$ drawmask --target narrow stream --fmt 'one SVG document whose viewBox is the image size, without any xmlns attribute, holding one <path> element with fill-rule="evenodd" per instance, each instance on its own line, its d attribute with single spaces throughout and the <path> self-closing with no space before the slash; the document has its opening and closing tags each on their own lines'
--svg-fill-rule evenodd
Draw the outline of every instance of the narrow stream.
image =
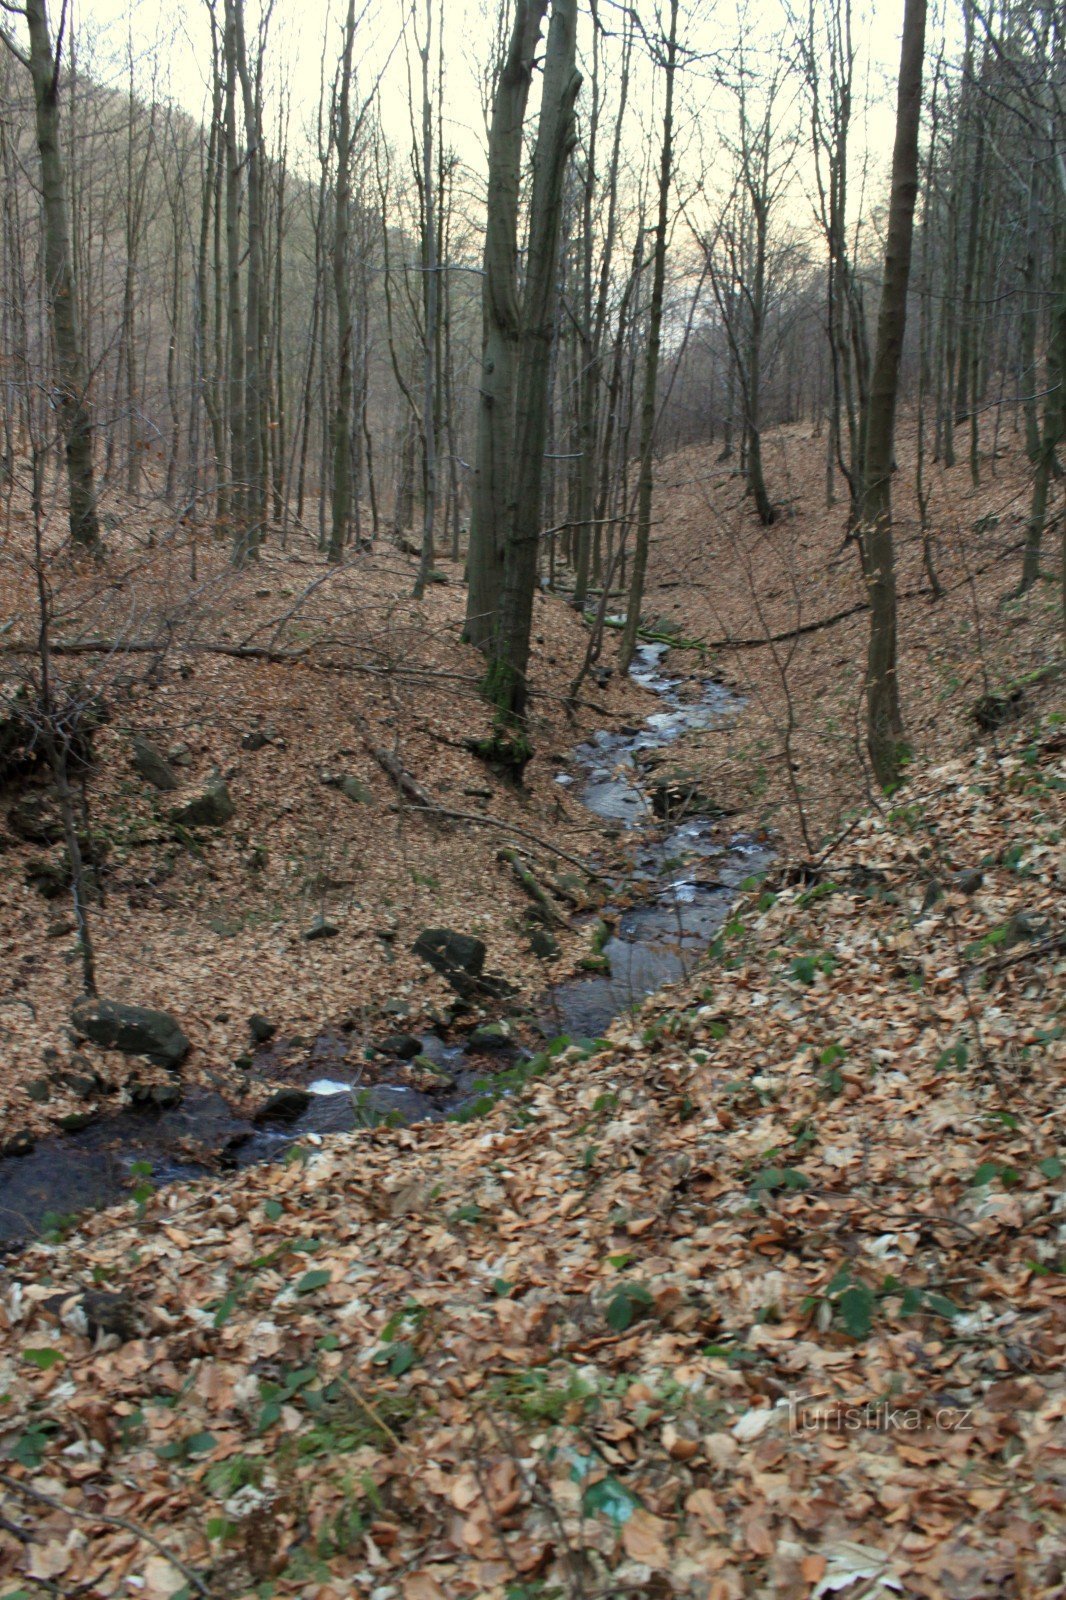
<svg viewBox="0 0 1066 1600">
<path fill-rule="evenodd" d="M 664 704 L 638 728 L 602 730 L 575 750 L 556 782 L 575 787 L 584 806 L 622 832 L 630 863 L 599 915 L 609 933 L 600 945 L 606 968 L 553 985 L 533 1009 L 531 1020 L 543 1037 L 596 1038 L 616 1016 L 690 970 L 721 927 L 738 886 L 772 859 L 768 847 L 730 829 L 727 820 L 671 770 L 666 749 L 691 730 L 709 730 L 733 722 L 744 702 L 721 683 L 670 677 L 663 669 L 666 644 L 640 645 L 630 674 Z M 254 1056 L 250 1078 L 300 1091 L 283 1119 L 251 1123 L 210 1088 L 190 1085 L 180 1104 L 166 1109 L 136 1108 L 101 1117 L 75 1132 L 40 1141 L 28 1154 L 0 1161 L 0 1240 L 13 1246 L 72 1214 L 122 1198 L 149 1168 L 153 1186 L 280 1157 L 296 1140 L 349 1129 L 391 1115 L 405 1122 L 441 1119 L 473 1106 L 497 1070 L 530 1053 L 504 1039 L 473 1043 L 432 1033 L 419 1036 L 418 1088 L 398 1061 L 373 1064 L 373 1080 L 364 1084 L 365 1052 L 354 1036 L 329 1028 L 310 1044 L 275 1040 Z"/>
</svg>

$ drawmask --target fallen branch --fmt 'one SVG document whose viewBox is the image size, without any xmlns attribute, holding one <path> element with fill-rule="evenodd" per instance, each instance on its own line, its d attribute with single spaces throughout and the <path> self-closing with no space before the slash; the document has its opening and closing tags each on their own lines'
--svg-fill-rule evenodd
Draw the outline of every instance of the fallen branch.
<svg viewBox="0 0 1066 1600">
<path fill-rule="evenodd" d="M 549 923 L 559 926 L 567 926 L 566 920 L 553 904 L 550 895 L 542 886 L 529 866 L 521 860 L 519 853 L 514 847 L 505 847 L 497 852 L 497 860 L 509 866 L 519 884 Z"/>
<path fill-rule="evenodd" d="M 210 1590 L 192 1568 L 147 1530 L 129 1519 L 101 1512 L 92 1512 L 65 1504 L 62 1500 L 39 1491 L 0 1471 L 0 1483 L 25 1498 L 58 1511 L 72 1518 L 95 1524 L 102 1524 L 118 1527 L 151 1546 L 166 1560 L 202 1595 L 210 1599 Z"/>
<path fill-rule="evenodd" d="M 969 963 L 970 970 L 989 973 L 997 972 L 1030 960 L 1035 960 L 1045 955 L 1052 954 L 1066 948 L 1066 930 L 1061 930 L 1055 934 L 1039 942 L 1031 945 L 1013 954 L 1004 955 L 985 963 Z"/>
<path fill-rule="evenodd" d="M 611 880 L 572 854 L 508 820 L 496 818 L 486 813 L 469 813 L 439 806 L 431 802 L 427 805 L 416 805 L 409 808 L 416 811 L 424 811 L 437 816 L 444 820 L 467 822 L 475 825 L 492 827 L 512 833 L 557 856 L 576 868 L 588 878 L 609 885 Z"/>
</svg>

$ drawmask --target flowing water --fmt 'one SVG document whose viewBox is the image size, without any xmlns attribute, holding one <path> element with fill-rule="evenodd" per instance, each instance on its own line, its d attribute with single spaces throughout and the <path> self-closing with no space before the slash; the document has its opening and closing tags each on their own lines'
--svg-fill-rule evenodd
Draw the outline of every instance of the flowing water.
<svg viewBox="0 0 1066 1600">
<path fill-rule="evenodd" d="M 631 677 L 661 698 L 663 707 L 638 727 L 602 731 L 573 751 L 569 770 L 556 781 L 576 788 L 585 807 L 620 831 L 629 861 L 599 915 L 610 934 L 600 943 L 607 970 L 571 978 L 548 989 L 534 1010 L 533 1021 L 544 1037 L 598 1038 L 614 1018 L 690 970 L 721 927 L 739 885 L 771 860 L 768 848 L 737 832 L 697 793 L 686 798 L 684 781 L 666 790 L 660 762 L 667 748 L 691 730 L 712 730 L 734 721 L 743 703 L 733 691 L 711 679 L 700 683 L 671 677 L 662 670 L 666 644 L 638 646 Z M 526 1053 L 512 1044 L 479 1049 L 432 1033 L 421 1037 L 423 1088 L 412 1087 L 399 1067 L 364 1085 L 365 1052 L 354 1036 L 331 1028 L 306 1047 L 278 1041 L 256 1052 L 250 1075 L 261 1082 L 296 1085 L 306 1092 L 304 1107 L 285 1121 L 251 1123 L 208 1087 L 189 1087 L 177 1107 L 132 1109 L 99 1118 L 78 1131 L 41 1141 L 27 1154 L 0 1161 L 0 1239 L 15 1243 L 38 1233 L 52 1220 L 126 1196 L 139 1180 L 157 1185 L 279 1157 L 296 1141 L 391 1117 L 407 1122 L 441 1119 L 473 1105 L 496 1070 Z"/>
</svg>

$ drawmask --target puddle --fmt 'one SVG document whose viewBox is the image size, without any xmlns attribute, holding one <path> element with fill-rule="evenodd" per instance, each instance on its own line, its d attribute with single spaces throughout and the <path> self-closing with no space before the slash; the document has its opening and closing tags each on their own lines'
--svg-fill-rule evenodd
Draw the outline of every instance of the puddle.
<svg viewBox="0 0 1066 1600">
<path fill-rule="evenodd" d="M 535 1009 L 536 1022 L 547 1037 L 598 1038 L 616 1017 L 691 971 L 722 925 L 739 884 L 771 861 L 771 851 L 714 815 L 657 816 L 646 792 L 663 776 L 641 764 L 648 752 L 661 751 L 689 731 L 713 729 L 736 719 L 744 701 L 720 682 L 673 678 L 662 669 L 667 645 L 640 644 L 630 674 L 664 705 L 637 727 L 603 730 L 571 752 L 570 771 L 558 774 L 555 781 L 574 790 L 588 809 L 607 822 L 620 824 L 631 863 L 616 885 L 618 905 L 606 904 L 601 914 L 612 932 L 601 949 L 610 970 L 578 976 L 552 987 Z M 370 1072 L 353 1036 L 328 1028 L 301 1054 L 299 1067 L 286 1060 L 286 1042 L 278 1040 L 255 1055 L 256 1076 L 304 1089 L 306 1101 L 287 1122 L 252 1123 L 210 1089 L 190 1088 L 177 1108 L 134 1108 L 95 1121 L 82 1130 L 39 1142 L 28 1155 L 0 1161 L 0 1240 L 16 1242 L 38 1234 L 47 1215 L 64 1216 L 126 1197 L 137 1180 L 134 1165 L 148 1163 L 155 1186 L 279 1158 L 296 1139 L 354 1129 L 380 1120 L 437 1121 L 475 1101 L 486 1078 L 521 1055 L 516 1046 L 477 1053 L 428 1033 L 419 1040 L 423 1059 L 415 1070 L 386 1062 L 385 1081 L 370 1081 Z"/>
</svg>

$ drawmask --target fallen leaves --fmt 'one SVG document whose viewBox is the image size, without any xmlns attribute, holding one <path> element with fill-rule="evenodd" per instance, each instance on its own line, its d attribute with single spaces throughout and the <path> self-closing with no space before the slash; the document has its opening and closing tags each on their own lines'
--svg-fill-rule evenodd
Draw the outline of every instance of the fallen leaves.
<svg viewBox="0 0 1066 1600">
<path fill-rule="evenodd" d="M 1024 760 L 975 754 L 915 778 L 895 819 L 858 822 L 827 894 L 784 872 L 747 893 L 713 962 L 624 1021 L 595 1055 L 574 1050 L 480 1122 L 336 1137 L 289 1164 L 162 1190 L 144 1202 L 88 1218 L 69 1238 L 10 1261 L 0 1282 L 1 1447 L 17 1483 L 42 1486 L 60 1510 L 9 1501 L 0 1533 L 0 1576 L 14 1585 L 36 1576 L 69 1592 L 180 1594 L 183 1575 L 136 1533 L 155 1530 L 194 1573 L 225 1572 L 234 1593 L 251 1592 L 257 1563 L 281 1595 L 395 1594 L 406 1600 L 497 1600 L 520 1584 L 565 1588 L 579 1557 L 596 1593 L 632 1584 L 650 1594 L 738 1600 L 750 1594 L 994 1599 L 1024 1570 L 1029 1600 L 1055 1591 L 1054 1474 L 1063 1431 L 1064 1295 L 1061 1261 L 1061 954 L 1048 948 L 960 987 L 953 955 L 1020 912 L 1058 915 L 1061 769 L 1040 745 Z M 66 1309 L 93 1283 L 138 1305 L 136 1337 L 94 1339 Z M 923 911 L 932 840 L 950 865 L 983 862 L 981 888 Z M 810 986 L 790 976 L 796 955 L 832 955 Z M 133 1532 L 91 1519 L 126 1518 Z"/>
</svg>

